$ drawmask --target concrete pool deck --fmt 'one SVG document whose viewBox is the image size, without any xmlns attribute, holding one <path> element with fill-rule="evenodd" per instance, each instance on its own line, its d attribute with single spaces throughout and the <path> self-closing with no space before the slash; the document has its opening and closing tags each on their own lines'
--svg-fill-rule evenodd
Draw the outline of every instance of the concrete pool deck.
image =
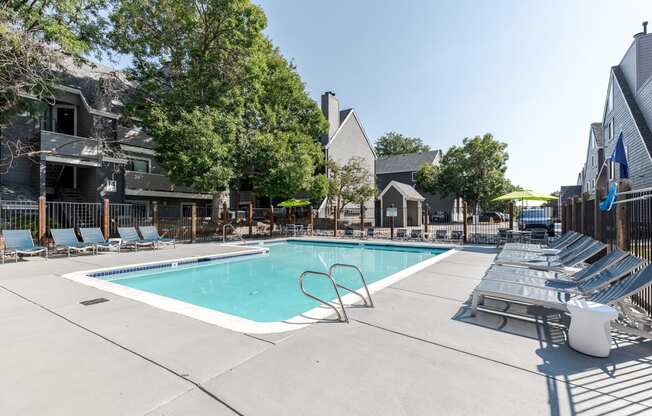
<svg viewBox="0 0 652 416">
<path fill-rule="evenodd" d="M 373 309 L 350 307 L 351 323 L 320 323 L 289 333 L 262 335 L 241 334 L 61 278 L 66 272 L 233 251 L 238 247 L 207 243 L 160 250 L 28 261 L 0 266 L 0 370 L 0 415 L 236 415 L 414 415 L 435 414 L 458 415 L 559 415 L 652 414 L 652 344 L 616 334 L 611 358 L 598 360 L 576 353 L 566 345 L 564 331 L 553 325 L 538 325 L 525 321 L 482 313 L 470 319 L 467 308 L 468 297 L 496 253 L 490 248 L 465 247 L 447 258 L 375 294 Z M 110 301 L 85 307 L 78 302 L 103 296 Z"/>
</svg>

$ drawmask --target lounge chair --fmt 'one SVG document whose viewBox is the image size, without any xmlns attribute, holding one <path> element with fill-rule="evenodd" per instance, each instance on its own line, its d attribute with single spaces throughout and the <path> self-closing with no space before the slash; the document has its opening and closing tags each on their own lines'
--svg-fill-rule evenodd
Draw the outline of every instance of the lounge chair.
<svg viewBox="0 0 652 416">
<path fill-rule="evenodd" d="M 503 275 L 508 273 L 516 275 L 552 281 L 569 282 L 577 282 L 595 276 L 607 267 L 623 259 L 630 254 L 619 249 L 615 249 L 583 269 L 568 273 L 552 271 L 546 271 L 514 266 L 494 265 L 487 271 L 486 275 L 492 273 Z"/>
<path fill-rule="evenodd" d="M 580 266 L 585 262 L 606 249 L 606 245 L 598 241 L 594 241 L 589 246 L 578 252 L 573 251 L 557 258 L 547 259 L 540 258 L 523 260 L 515 259 L 496 258 L 495 263 L 497 264 L 518 266 L 532 268 L 542 270 L 547 270 L 567 272 L 569 268 L 575 268 Z"/>
<path fill-rule="evenodd" d="M 344 235 L 342 236 L 352 238 L 354 237 L 354 232 L 353 228 L 349 227 L 346 227 L 344 231 Z"/>
<path fill-rule="evenodd" d="M 371 239 L 375 238 L 376 234 L 375 233 L 375 228 L 367 228 L 366 233 L 365 239 Z"/>
<path fill-rule="evenodd" d="M 402 228 L 398 228 L 397 230 L 396 228 L 396 234 L 395 238 L 404 240 L 407 239 L 407 233 L 406 229 Z"/>
<path fill-rule="evenodd" d="M 463 231 L 457 230 L 453 230 L 451 233 L 451 241 L 454 241 L 460 243 L 463 241 Z"/>
<path fill-rule="evenodd" d="M 6 255 L 14 255 L 16 262 L 18 262 L 19 255 L 35 255 L 44 253 L 47 260 L 48 256 L 48 248 L 40 246 L 34 244 L 30 230 L 3 230 L 2 234 L 4 241 L 4 248 L 1 255 L 3 264 L 4 264 Z"/>
<path fill-rule="evenodd" d="M 504 244 L 504 250 L 525 251 L 529 251 L 541 253 L 559 251 L 573 244 L 578 240 L 585 236 L 574 231 L 570 231 L 552 242 L 546 247 L 540 244 L 508 243 Z"/>
<path fill-rule="evenodd" d="M 144 240 L 155 241 L 158 248 L 161 244 L 166 245 L 173 245 L 173 247 L 176 247 L 176 239 L 172 238 L 167 238 L 161 237 L 156 227 L 154 226 L 140 226 L 139 230 Z"/>
<path fill-rule="evenodd" d="M 445 229 L 439 229 L 435 231 L 434 240 L 437 241 L 447 241 L 448 237 L 448 231 Z"/>
<path fill-rule="evenodd" d="M 409 240 L 423 241 L 423 233 L 421 229 L 412 229 L 410 232 Z"/>
<path fill-rule="evenodd" d="M 586 295 L 590 294 L 605 287 L 629 274 L 636 269 L 643 265 L 643 261 L 635 256 L 627 256 L 626 258 L 611 264 L 606 268 L 596 274 L 587 275 L 586 277 L 572 281 L 553 280 L 509 273 L 500 273 L 490 272 L 485 275 L 484 279 L 495 280 L 558 291 Z"/>
<path fill-rule="evenodd" d="M 120 246 L 121 247 L 133 248 L 137 251 L 139 247 L 149 247 L 156 248 L 156 241 L 142 239 L 134 227 L 118 227 L 118 233 L 121 239 Z"/>
<path fill-rule="evenodd" d="M 82 240 L 86 243 L 95 245 L 96 249 L 96 253 L 101 249 L 110 250 L 115 248 L 116 250 L 120 251 L 120 244 L 116 241 L 110 241 L 105 239 L 102 232 L 99 228 L 80 228 L 80 233 L 82 237 Z"/>
<path fill-rule="evenodd" d="M 584 250 L 597 240 L 587 237 L 580 240 L 574 244 L 559 251 L 551 252 L 543 252 L 521 251 L 507 250 L 505 249 L 498 254 L 496 258 L 496 263 L 501 263 L 507 261 L 525 261 L 548 260 L 552 260 L 567 256 L 576 254 Z"/>
<path fill-rule="evenodd" d="M 79 253 L 91 251 L 91 252 L 96 253 L 95 245 L 87 242 L 80 242 L 72 228 L 67 228 L 65 229 L 50 229 L 50 232 L 55 244 L 55 249 L 59 251 L 64 251 L 69 256 L 73 253 Z"/>
<path fill-rule="evenodd" d="M 652 285 L 652 266 L 648 265 L 640 271 L 628 276 L 613 284 L 587 296 L 580 296 L 565 292 L 494 280 L 482 280 L 474 290 L 470 316 L 475 316 L 479 306 L 483 305 L 486 297 L 501 300 L 506 302 L 540 306 L 556 310 L 567 311 L 567 303 L 570 299 L 581 297 L 589 301 L 609 305 L 613 305 Z M 490 312 L 499 313 L 498 311 L 486 310 Z"/>
</svg>

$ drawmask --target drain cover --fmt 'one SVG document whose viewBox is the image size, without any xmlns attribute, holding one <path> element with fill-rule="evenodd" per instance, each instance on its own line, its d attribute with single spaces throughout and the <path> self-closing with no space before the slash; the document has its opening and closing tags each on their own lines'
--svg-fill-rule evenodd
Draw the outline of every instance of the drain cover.
<svg viewBox="0 0 652 416">
<path fill-rule="evenodd" d="M 108 302 L 109 300 L 105 298 L 95 298 L 97 299 L 92 299 L 79 302 L 81 304 L 85 306 L 87 306 L 105 302 Z"/>
</svg>

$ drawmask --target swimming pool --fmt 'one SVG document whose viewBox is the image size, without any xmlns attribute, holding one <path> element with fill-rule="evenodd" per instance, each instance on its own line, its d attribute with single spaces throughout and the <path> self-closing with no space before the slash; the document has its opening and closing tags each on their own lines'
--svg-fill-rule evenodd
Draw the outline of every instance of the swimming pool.
<svg viewBox="0 0 652 416">
<path fill-rule="evenodd" d="M 253 246 L 242 246 L 243 251 L 223 257 L 205 257 L 86 272 L 71 277 L 84 280 L 92 279 L 100 288 L 112 287 L 112 292 L 128 296 L 134 294 L 147 295 L 150 304 L 153 296 L 168 305 L 172 303 L 183 303 L 183 310 L 194 309 L 194 317 L 198 308 L 205 309 L 200 315 L 205 315 L 210 311 L 230 317 L 230 321 L 244 321 L 258 324 L 258 330 L 267 327 L 273 333 L 279 326 L 264 325 L 275 323 L 299 324 L 311 315 L 313 320 L 330 312 L 299 291 L 298 277 L 306 270 L 325 272 L 335 263 L 353 264 L 361 269 L 372 292 L 392 283 L 378 284 L 392 276 L 398 278 L 417 265 L 426 265 L 448 249 L 420 246 L 297 240 L 291 239 Z M 329 280 L 309 275 L 305 281 L 306 289 L 324 299 L 334 299 L 336 295 Z M 356 271 L 344 268 L 335 270 L 334 277 L 337 282 L 356 290 L 361 288 L 362 283 Z M 347 302 L 360 301 L 359 297 L 345 298 Z"/>
</svg>

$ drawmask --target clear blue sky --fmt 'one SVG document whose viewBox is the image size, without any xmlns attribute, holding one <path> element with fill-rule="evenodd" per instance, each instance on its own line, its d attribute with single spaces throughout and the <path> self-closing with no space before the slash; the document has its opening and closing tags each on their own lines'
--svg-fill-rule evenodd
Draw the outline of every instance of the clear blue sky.
<svg viewBox="0 0 652 416">
<path fill-rule="evenodd" d="M 421 138 L 432 147 L 444 149 L 461 142 L 464 137 L 491 132 L 497 138 L 507 143 L 510 156 L 508 175 L 514 183 L 542 192 L 551 192 L 563 184 L 574 184 L 585 157 L 590 122 L 601 121 L 610 67 L 618 64 L 643 20 L 652 20 L 650 1 L 607 0 L 493 0 L 403 1 L 359 0 L 354 1 L 257 0 L 268 16 L 267 34 L 286 56 L 294 62 L 314 100 L 325 90 L 335 91 L 343 106 L 355 108 L 368 135 L 374 140 L 389 130 Z"/>
</svg>

